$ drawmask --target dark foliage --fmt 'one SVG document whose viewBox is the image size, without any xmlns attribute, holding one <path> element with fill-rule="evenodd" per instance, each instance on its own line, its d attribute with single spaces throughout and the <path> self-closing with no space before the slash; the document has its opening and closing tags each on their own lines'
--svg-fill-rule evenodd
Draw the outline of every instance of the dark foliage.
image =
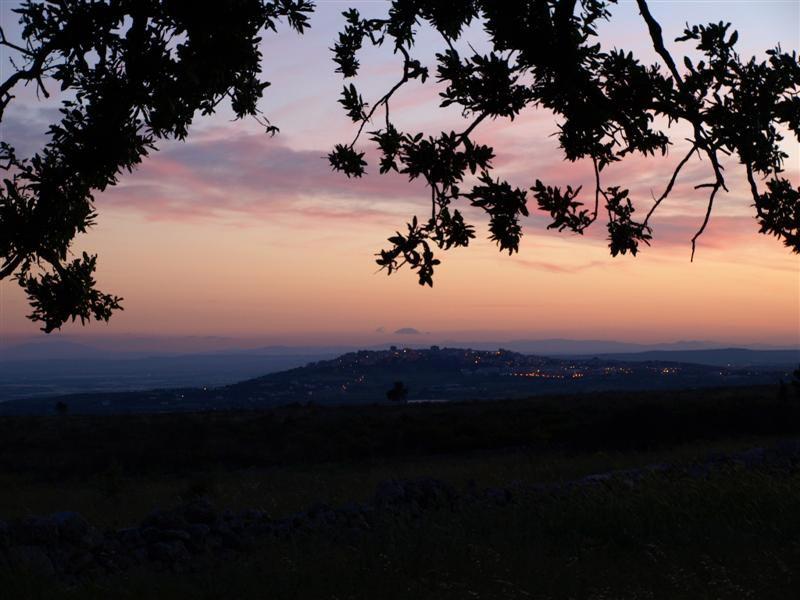
<svg viewBox="0 0 800 600">
<path fill-rule="evenodd" d="M 228 411 L 181 414 L 90 416 L 71 414 L 64 419 L 49 417 L 0 417 L 0 466 L 6 473 L 22 473 L 44 481 L 65 480 L 105 473 L 113 480 L 116 472 L 181 474 L 214 464 L 228 469 L 254 466 L 319 464 L 334 461 L 369 461 L 522 448 L 545 452 L 603 452 L 655 450 L 701 440 L 750 439 L 755 436 L 796 436 L 800 431 L 800 403 L 779 401 L 772 386 L 756 388 L 591 394 L 491 401 L 418 404 L 385 403 L 368 406 L 286 406 L 267 411 L 249 412 Z"/>
<path fill-rule="evenodd" d="M 390 390 L 387 391 L 386 395 L 388 400 L 394 402 L 405 402 L 407 398 L 409 391 L 402 381 L 397 381 Z"/>
<path fill-rule="evenodd" d="M 346 23 L 333 48 L 337 72 L 348 78 L 358 76 L 362 46 L 389 44 L 402 61 L 401 79 L 376 102 L 368 104 L 353 83 L 344 87 L 340 102 L 359 130 L 352 142 L 335 146 L 328 157 L 332 168 L 354 178 L 366 174 L 366 153 L 354 147 L 380 108 L 384 114 L 382 126 L 365 132 L 380 150 L 379 172 L 395 171 L 425 181 L 431 192 L 431 218 L 411 220 L 406 230 L 390 238 L 391 247 L 378 253 L 377 263 L 390 273 L 406 264 L 416 271 L 420 284 L 432 285 L 437 260 L 433 250 L 467 246 L 476 233 L 453 204 L 463 199 L 487 212 L 491 239 L 511 254 L 519 249 L 529 193 L 492 176 L 494 149 L 473 140 L 475 130 L 485 119 L 514 118 L 528 105 L 550 110 L 561 120 L 557 134 L 566 161 L 591 160 L 596 176 L 593 204 L 578 200 L 580 189 L 551 187 L 536 179 L 532 191 L 539 207 L 551 214 L 551 228 L 583 233 L 606 207 L 611 254 L 635 253 L 652 239 L 651 215 L 671 191 L 681 170 L 694 154 L 707 158 L 710 171 L 706 216 L 692 240 L 692 249 L 707 225 L 718 193 L 727 189 L 719 155 L 736 155 L 745 168 L 761 233 L 778 236 L 788 247 L 800 252 L 800 191 L 782 175 L 785 155 L 780 146 L 785 131 L 800 137 L 799 68 L 795 51 L 770 50 L 766 61 L 744 60 L 734 51 L 738 35 L 725 23 L 688 27 L 679 41 L 694 45 L 704 58 L 696 64 L 687 58 L 680 72 L 645 1 L 636 0 L 661 65 L 645 66 L 629 52 L 602 50 L 595 29 L 615 0 L 535 0 L 491 1 L 394 0 L 383 19 L 364 19 L 355 8 L 345 12 Z M 221 3 L 181 3 L 144 0 L 49 2 L 26 0 L 18 10 L 25 45 L 15 45 L 0 31 L 0 44 L 20 57 L 0 86 L 0 121 L 17 85 L 32 84 L 43 97 L 55 85 L 65 94 L 60 120 L 50 127 L 48 144 L 31 158 L 20 158 L 10 144 L 0 141 L 0 164 L 8 173 L 0 189 L 0 279 L 14 278 L 27 293 L 33 310 L 30 316 L 49 333 L 69 320 L 108 319 L 122 299 L 95 289 L 96 255 L 70 256 L 71 243 L 95 222 L 94 194 L 116 184 L 122 173 L 133 170 L 164 139 L 184 139 L 196 113 L 207 116 L 228 100 L 237 117 L 256 117 L 269 134 L 277 129 L 258 112 L 257 103 L 270 83 L 261 80 L 260 36 L 283 22 L 302 33 L 313 4 L 307 0 L 237 0 Z M 664 190 L 642 221 L 634 219 L 634 206 L 625 187 L 601 183 L 604 168 L 633 154 L 665 155 L 672 140 L 655 123 L 684 123 L 692 129 L 691 148 L 675 167 Z M 413 81 L 423 83 L 432 75 L 444 85 L 441 106 L 457 106 L 470 121 L 463 131 L 427 135 L 400 131 L 389 118 L 389 102 L 398 89 Z M 412 54 L 417 27 L 426 22 L 442 36 L 448 48 L 436 56 L 435 74 Z M 467 25 L 481 22 L 493 47 L 487 54 L 461 53 L 456 47 Z"/>
<path fill-rule="evenodd" d="M 377 263 L 390 274 L 405 263 L 417 272 L 420 284 L 432 285 L 433 246 L 443 249 L 468 245 L 475 231 L 450 204 L 464 198 L 488 213 L 490 237 L 503 251 L 517 252 L 521 236 L 520 218 L 528 215 L 527 192 L 491 177 L 494 149 L 473 140 L 474 129 L 485 119 L 515 118 L 526 105 L 549 109 L 560 119 L 557 136 L 566 161 L 588 160 L 593 164 L 596 182 L 591 209 L 578 199 L 582 188 L 548 186 L 537 178 L 531 190 L 539 208 L 551 214 L 550 228 L 582 233 L 596 220 L 604 204 L 611 254 L 635 254 L 652 239 L 651 215 L 670 193 L 682 168 L 693 155 L 709 159 L 710 182 L 697 187 L 708 191 L 706 216 L 691 241 L 693 258 L 696 242 L 707 226 L 717 194 L 727 189 L 720 155 L 736 155 L 746 171 L 760 232 L 776 236 L 796 252 L 800 252 L 800 192 L 783 175 L 782 131 L 800 135 L 800 70 L 796 53 L 770 49 L 767 61 L 743 60 L 734 49 L 739 35 L 724 22 L 688 27 L 676 41 L 692 44 L 704 59 L 695 64 L 687 56 L 680 71 L 645 0 L 636 2 L 661 64 L 645 66 L 631 52 L 602 50 L 596 29 L 599 21 L 610 18 L 609 6 L 617 0 L 471 0 L 455 3 L 438 0 L 393 0 L 385 18 L 364 20 L 356 9 L 345 11 L 346 25 L 333 49 L 337 71 L 347 78 L 359 75 L 358 53 L 366 43 L 375 46 L 389 45 L 402 60 L 402 75 L 397 83 L 369 109 L 353 83 L 346 87 L 341 102 L 359 128 L 353 142 L 336 146 L 329 158 L 333 169 L 358 178 L 365 173 L 364 153 L 354 149 L 366 125 L 383 109 L 385 126 L 369 134 L 381 153 L 379 172 L 394 171 L 425 180 L 431 192 L 431 217 L 423 222 L 414 217 L 407 234 L 390 237 L 391 249 L 379 252 Z M 441 36 L 448 49 L 436 56 L 436 79 L 445 85 L 439 106 L 458 106 L 470 123 L 462 132 L 442 132 L 435 136 L 399 131 L 390 119 L 389 102 L 397 90 L 413 80 L 423 83 L 431 73 L 412 54 L 417 28 L 427 24 Z M 632 154 L 665 156 L 673 140 L 655 124 L 690 126 L 691 151 L 674 167 L 665 189 L 642 220 L 636 220 L 628 189 L 602 185 L 602 170 Z M 467 26 L 481 22 L 493 49 L 487 54 L 464 54 L 455 48 Z M 478 172 L 477 183 L 464 183 Z"/>
<path fill-rule="evenodd" d="M 274 31 L 282 19 L 300 33 L 307 27 L 307 15 L 314 6 L 306 0 L 237 0 L 221 3 L 188 3 L 145 0 L 46 2 L 27 0 L 18 10 L 25 47 L 10 43 L 0 29 L 0 44 L 20 55 L 22 61 L 0 85 L 0 120 L 16 85 L 33 83 L 41 95 L 48 96 L 48 86 L 58 86 L 68 99 L 62 103 L 61 120 L 50 127 L 48 144 L 30 159 L 18 158 L 10 144 L 0 142 L 0 161 L 8 174 L 0 191 L 0 279 L 13 276 L 28 295 L 33 311 L 29 318 L 43 323 L 43 331 L 50 332 L 69 320 L 108 320 L 112 312 L 120 308 L 121 298 L 95 290 L 96 256 L 86 254 L 71 260 L 70 247 L 74 238 L 95 223 L 94 193 L 116 184 L 121 173 L 134 169 L 164 139 L 184 139 L 196 113 L 211 115 L 222 101 L 229 101 L 237 117 L 253 116 L 272 134 L 278 130 L 259 114 L 257 103 L 270 83 L 260 79 L 262 57 L 258 47 L 263 31 Z"/>
</svg>

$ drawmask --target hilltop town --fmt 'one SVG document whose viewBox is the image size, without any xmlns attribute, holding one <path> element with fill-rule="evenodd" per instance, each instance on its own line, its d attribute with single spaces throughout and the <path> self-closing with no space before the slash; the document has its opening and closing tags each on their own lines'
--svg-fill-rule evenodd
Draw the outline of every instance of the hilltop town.
<svg viewBox="0 0 800 600">
<path fill-rule="evenodd" d="M 76 394 L 60 397 L 14 400 L 0 404 L 0 412 L 7 414 L 40 414 L 53 412 L 53 406 L 61 401 L 71 412 L 112 413 L 255 409 L 293 404 L 373 404 L 387 401 L 387 392 L 400 383 L 405 391 L 400 399 L 406 402 L 440 402 L 458 400 L 521 398 L 545 394 L 566 394 L 620 390 L 648 390 L 775 384 L 788 374 L 775 367 L 723 367 L 664 361 L 624 361 L 601 358 L 562 358 L 523 354 L 502 349 L 493 351 L 433 346 L 425 349 L 392 347 L 386 350 L 362 350 L 344 354 L 334 359 L 309 363 L 305 366 L 269 374 L 226 386 Z"/>
</svg>

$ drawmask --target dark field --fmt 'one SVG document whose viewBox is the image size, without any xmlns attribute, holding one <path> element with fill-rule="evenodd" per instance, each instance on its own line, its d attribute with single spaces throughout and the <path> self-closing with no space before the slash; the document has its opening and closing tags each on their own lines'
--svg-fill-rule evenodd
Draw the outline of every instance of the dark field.
<svg viewBox="0 0 800 600">
<path fill-rule="evenodd" d="M 800 399 L 781 399 L 773 387 L 676 392 L 607 394 L 508 401 L 395 406 L 324 407 L 296 406 L 255 413 L 216 413 L 175 415 L 12 417 L 0 419 L 0 519 L 75 509 L 98 527 L 121 528 L 138 522 L 155 507 L 169 507 L 196 495 L 206 495 L 223 508 L 259 508 L 278 518 L 321 501 L 335 505 L 370 499 L 379 481 L 395 478 L 435 477 L 463 490 L 472 480 L 480 486 L 566 481 L 593 473 L 657 463 L 688 465 L 715 453 L 765 446 L 800 436 Z M 58 583 L 18 573 L 5 573 L 0 582 L 11 598 L 676 598 L 794 598 L 800 591 L 800 476 L 796 466 L 784 469 L 727 467 L 702 478 L 655 473 L 634 487 L 612 484 L 498 506 L 429 511 L 414 519 L 384 515 L 364 536 L 345 541 L 312 532 L 283 540 L 275 539 L 235 559 L 205 565 L 195 573 L 178 574 L 137 571 L 77 584 Z"/>
</svg>

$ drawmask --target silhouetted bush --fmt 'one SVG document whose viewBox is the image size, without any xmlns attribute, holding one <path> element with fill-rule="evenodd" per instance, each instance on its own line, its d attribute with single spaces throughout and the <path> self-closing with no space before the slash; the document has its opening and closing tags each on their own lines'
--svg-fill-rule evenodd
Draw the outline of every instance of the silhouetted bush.
<svg viewBox="0 0 800 600">
<path fill-rule="evenodd" d="M 397 381 L 390 390 L 387 391 L 386 395 L 388 400 L 394 402 L 406 402 L 409 390 L 402 381 Z"/>
</svg>

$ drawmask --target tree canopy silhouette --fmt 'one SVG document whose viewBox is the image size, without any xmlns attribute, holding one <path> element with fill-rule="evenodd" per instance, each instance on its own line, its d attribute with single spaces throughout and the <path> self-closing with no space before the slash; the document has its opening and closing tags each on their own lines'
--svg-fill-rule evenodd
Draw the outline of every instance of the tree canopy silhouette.
<svg viewBox="0 0 800 600">
<path fill-rule="evenodd" d="M 281 20 L 302 34 L 313 6 L 308 0 L 234 0 L 213 3 L 142 0 L 28 2 L 18 8 L 25 46 L 14 45 L 0 28 L 0 44 L 16 52 L 23 62 L 0 85 L 0 121 L 17 84 L 34 83 L 39 94 L 48 97 L 50 84 L 57 85 L 68 99 L 62 101 L 61 120 L 50 127 L 48 144 L 30 159 L 18 158 L 11 144 L 0 141 L 0 161 L 8 174 L 0 191 L 0 279 L 14 277 L 26 292 L 33 310 L 29 318 L 43 323 L 43 331 L 50 332 L 69 320 L 108 320 L 113 310 L 119 309 L 121 298 L 96 290 L 94 276 L 97 256 L 84 253 L 79 258 L 69 258 L 70 245 L 78 233 L 84 233 L 95 221 L 94 193 L 117 183 L 119 176 L 139 164 L 161 139 L 185 139 L 196 112 L 209 116 L 223 100 L 228 100 L 237 118 L 253 116 L 272 134 L 277 129 L 261 116 L 257 103 L 269 83 L 260 79 L 262 57 L 258 47 L 263 31 L 274 31 Z"/>
<path fill-rule="evenodd" d="M 652 239 L 651 217 L 672 191 L 681 171 L 693 155 L 707 159 L 709 180 L 696 188 L 705 192 L 706 214 L 691 241 L 692 259 L 697 241 L 706 228 L 718 193 L 728 190 L 721 156 L 735 155 L 744 167 L 761 233 L 775 235 L 796 252 L 800 252 L 800 190 L 782 175 L 786 154 L 780 144 L 787 130 L 800 140 L 800 69 L 795 51 L 767 50 L 767 60 L 742 59 L 735 49 L 739 34 L 724 22 L 688 26 L 676 41 L 692 44 L 703 58 L 696 63 L 684 56 L 681 70 L 645 0 L 636 0 L 644 28 L 662 64 L 644 65 L 629 51 L 601 49 L 597 28 L 600 21 L 611 18 L 609 7 L 617 0 L 465 0 L 461 2 L 396 0 L 385 18 L 364 19 L 355 8 L 344 13 L 346 25 L 333 49 L 338 72 L 348 79 L 358 76 L 361 47 L 389 45 L 402 61 L 402 73 L 397 83 L 369 107 L 353 83 L 344 87 L 340 102 L 359 129 L 351 142 L 336 145 L 328 157 L 333 169 L 355 178 L 366 174 L 365 152 L 355 146 L 375 116 L 381 117 L 381 127 L 367 133 L 380 152 L 379 172 L 395 171 L 425 182 L 430 191 L 430 218 L 413 218 L 405 230 L 389 238 L 391 247 L 378 253 L 377 263 L 390 274 L 405 264 L 417 272 L 420 284 L 432 285 L 434 268 L 439 262 L 433 250 L 467 246 L 476 233 L 455 206 L 459 201 L 484 210 L 488 216 L 490 237 L 502 251 L 517 252 L 522 234 L 520 218 L 528 215 L 528 192 L 553 221 L 547 227 L 582 234 L 605 210 L 611 255 L 636 253 Z M 595 186 L 584 201 L 581 188 L 552 186 L 537 178 L 527 191 L 492 176 L 494 149 L 473 139 L 478 126 L 487 119 L 514 118 L 527 106 L 545 107 L 559 118 L 558 140 L 566 161 L 592 161 Z M 411 81 L 425 82 L 432 74 L 413 53 L 417 25 L 427 23 L 441 36 L 447 49 L 435 55 L 435 78 L 446 87 L 440 94 L 442 107 L 454 105 L 470 120 L 465 129 L 432 135 L 400 131 L 390 119 L 390 102 L 398 90 Z M 604 168 L 633 155 L 666 155 L 671 142 L 669 128 L 685 123 L 691 132 L 688 152 L 665 174 L 663 191 L 642 219 L 637 217 L 627 188 L 604 181 Z M 473 21 L 481 22 L 493 49 L 489 53 L 462 53 L 455 46 Z M 477 177 L 475 183 L 464 185 L 469 176 Z"/>
<path fill-rule="evenodd" d="M 408 389 L 402 381 L 397 381 L 393 383 L 393 387 L 386 392 L 386 396 L 389 401 L 396 402 L 406 402 L 409 391 Z"/>
<path fill-rule="evenodd" d="M 353 84 L 345 86 L 340 102 L 359 128 L 353 141 L 337 145 L 328 156 L 333 169 L 358 178 L 366 173 L 365 153 L 355 147 L 365 131 L 380 151 L 380 172 L 396 171 L 425 181 L 430 190 L 430 218 L 415 218 L 378 254 L 377 263 L 391 274 L 406 263 L 417 272 L 420 284 L 432 285 L 436 249 L 467 246 L 475 233 L 455 204 L 464 201 L 487 212 L 491 239 L 510 254 L 518 250 L 522 232 L 519 218 L 528 215 L 528 191 L 552 220 L 548 228 L 583 233 L 605 209 L 611 254 L 635 253 L 652 239 L 651 216 L 669 195 L 686 163 L 696 154 L 708 160 L 709 182 L 700 185 L 708 207 L 691 245 L 704 232 L 719 192 L 728 190 L 720 155 L 735 155 L 744 166 L 761 233 L 772 234 L 800 253 L 800 192 L 783 174 L 783 134 L 800 135 L 800 69 L 795 52 L 768 50 L 767 60 L 743 59 L 734 51 L 738 36 L 724 23 L 688 27 L 679 41 L 693 44 L 705 58 L 696 63 L 685 57 L 680 71 L 645 0 L 637 0 L 643 23 L 662 64 L 644 66 L 631 52 L 601 49 L 596 28 L 616 0 L 394 0 L 384 18 L 365 20 L 355 8 L 344 13 L 347 22 L 333 49 L 338 72 L 348 79 L 357 76 L 362 46 L 389 44 L 402 61 L 402 74 L 395 85 L 369 106 Z M 25 291 L 33 309 L 30 317 L 48 333 L 70 320 L 107 320 L 122 300 L 95 288 L 96 255 L 70 256 L 70 245 L 95 222 L 94 194 L 116 184 L 122 172 L 133 170 L 163 139 L 185 139 L 196 112 L 209 116 L 227 99 L 237 117 L 253 116 L 272 134 L 276 131 L 256 105 L 269 83 L 261 80 L 260 36 L 283 21 L 302 34 L 314 5 L 307 0 L 232 0 L 218 4 L 144 0 L 25 2 L 18 10 L 25 45 L 13 44 L 0 29 L 0 44 L 22 57 L 0 86 L 0 122 L 18 84 L 32 84 L 43 97 L 54 84 L 64 93 L 60 121 L 50 126 L 47 146 L 30 158 L 19 158 L 9 142 L 0 141 L 0 162 L 8 174 L 0 191 L 0 278 L 14 278 Z M 492 176 L 493 148 L 472 139 L 477 127 L 487 119 L 513 118 L 529 105 L 550 109 L 560 120 L 558 139 L 567 161 L 589 160 L 594 167 L 595 185 L 587 204 L 579 188 L 554 186 L 537 179 L 527 191 Z M 429 135 L 399 131 L 390 119 L 390 102 L 397 91 L 410 81 L 426 82 L 431 72 L 413 55 L 416 27 L 425 22 L 440 34 L 447 49 L 436 55 L 436 78 L 445 84 L 441 106 L 457 105 L 470 122 L 463 131 Z M 669 125 L 686 123 L 691 131 L 689 151 L 666 173 L 664 189 L 642 220 L 638 220 L 627 188 L 603 182 L 604 168 L 633 154 L 667 155 Z M 491 52 L 462 54 L 455 46 L 472 22 L 482 23 L 492 45 Z M 380 128 L 367 131 L 376 114 L 382 116 Z"/>
</svg>

